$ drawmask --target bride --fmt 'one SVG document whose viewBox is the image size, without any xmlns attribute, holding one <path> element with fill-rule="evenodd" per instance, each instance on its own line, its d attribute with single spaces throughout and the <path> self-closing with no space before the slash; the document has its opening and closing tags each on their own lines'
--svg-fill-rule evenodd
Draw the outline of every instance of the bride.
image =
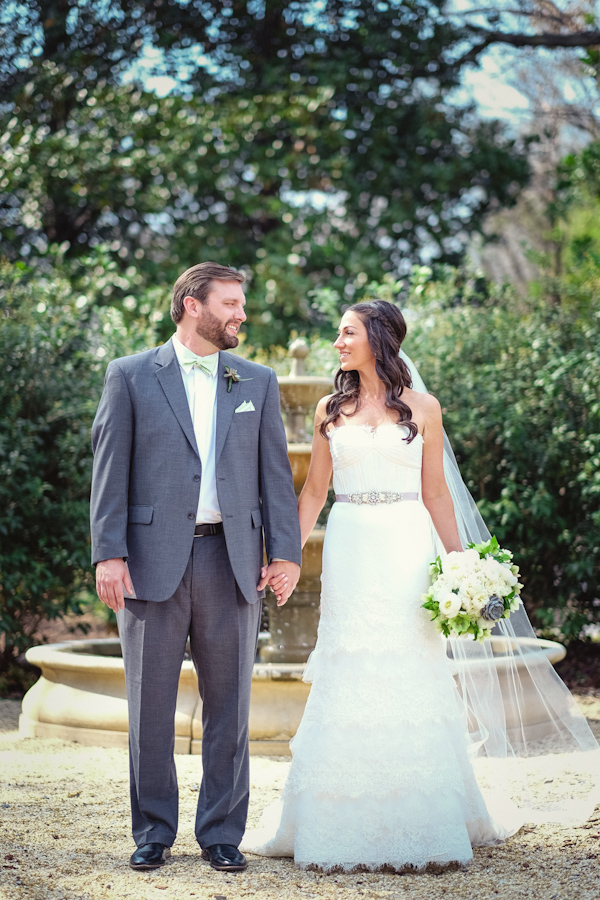
<svg viewBox="0 0 600 900">
<path fill-rule="evenodd" d="M 495 766 L 518 755 L 531 757 L 532 741 L 526 753 L 513 753 L 504 721 L 504 753 L 497 753 L 499 709 L 506 716 L 507 697 L 493 699 L 498 683 L 490 652 L 477 645 L 484 679 L 455 678 L 466 643 L 458 640 L 452 659 L 421 603 L 429 584 L 429 563 L 439 554 L 464 548 L 444 468 L 444 436 L 440 404 L 432 395 L 414 389 L 411 371 L 399 352 L 407 330 L 401 313 L 392 303 L 378 300 L 353 305 L 343 316 L 335 346 L 341 356 L 333 393 L 317 405 L 311 464 L 298 504 L 302 538 L 305 543 L 326 500 L 332 472 L 336 500 L 329 517 L 324 547 L 320 622 L 317 642 L 304 674 L 312 686 L 302 721 L 292 742 L 292 762 L 280 804 L 266 811 L 260 832 L 246 834 L 244 849 L 263 856 L 293 856 L 297 866 L 330 870 L 422 868 L 430 864 L 467 863 L 472 857 L 472 846 L 497 843 L 517 831 L 526 816 L 509 803 L 497 814 L 492 812 L 493 800 L 483 795 L 479 784 L 502 781 L 503 792 L 524 797 L 511 769 L 483 770 L 477 776 L 471 759 L 494 743 Z M 558 756 L 594 758 L 593 766 L 575 767 L 588 802 L 598 781 L 589 772 L 597 763 L 597 745 L 563 685 L 551 714 L 553 736 L 568 734 Z M 534 654 L 536 664 L 528 666 L 535 676 L 541 654 Z"/>
</svg>

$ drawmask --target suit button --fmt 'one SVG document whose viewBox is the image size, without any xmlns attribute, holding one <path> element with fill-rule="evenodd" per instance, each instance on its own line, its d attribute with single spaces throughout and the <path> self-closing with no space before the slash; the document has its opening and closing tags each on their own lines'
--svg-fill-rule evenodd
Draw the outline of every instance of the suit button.
<svg viewBox="0 0 600 900">
<path fill-rule="evenodd" d="M 200 475 L 196 474 L 193 476 L 193 480 L 197 482 L 200 481 Z"/>
<path fill-rule="evenodd" d="M 188 514 L 188 519 L 193 520 L 191 519 L 195 519 L 195 514 L 191 512 L 189 513 Z"/>
</svg>

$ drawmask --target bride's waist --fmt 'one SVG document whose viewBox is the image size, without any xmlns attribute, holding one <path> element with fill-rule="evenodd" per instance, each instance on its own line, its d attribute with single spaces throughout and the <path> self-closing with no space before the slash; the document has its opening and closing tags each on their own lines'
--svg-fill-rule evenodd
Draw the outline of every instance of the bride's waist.
<svg viewBox="0 0 600 900">
<path fill-rule="evenodd" d="M 336 492 L 335 497 L 336 502 L 349 503 L 359 505 L 367 504 L 372 506 L 382 504 L 388 505 L 395 503 L 411 501 L 419 501 L 421 498 L 418 490 L 378 490 L 373 490 L 359 491 L 344 493 L 340 493 Z"/>
<path fill-rule="evenodd" d="M 386 503 L 369 503 L 333 502 L 328 519 L 328 530 L 335 522 L 335 528 L 348 528 L 352 532 L 367 528 L 371 534 L 390 535 L 398 536 L 398 529 L 405 533 L 422 536 L 425 532 L 429 534 L 432 519 L 419 494 L 419 499 L 408 500 Z"/>
<path fill-rule="evenodd" d="M 389 479 L 381 477 L 381 473 L 373 473 L 373 477 L 368 479 L 362 478 L 347 478 L 334 477 L 333 482 L 334 493 L 344 495 L 371 493 L 383 494 L 388 493 L 418 493 L 421 497 L 421 477 L 407 478 L 399 478 Z"/>
<path fill-rule="evenodd" d="M 376 502 L 365 500 L 351 502 L 338 495 L 331 508 L 330 515 L 335 511 L 336 515 L 353 518 L 365 514 L 372 518 L 392 518 L 413 519 L 430 518 L 429 513 L 423 502 L 421 495 L 414 492 L 403 492 L 403 499 Z"/>
</svg>

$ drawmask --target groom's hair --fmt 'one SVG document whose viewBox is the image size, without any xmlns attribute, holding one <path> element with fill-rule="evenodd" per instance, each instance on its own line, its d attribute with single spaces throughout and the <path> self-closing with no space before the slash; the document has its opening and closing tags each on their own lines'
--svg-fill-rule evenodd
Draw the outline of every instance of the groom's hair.
<svg viewBox="0 0 600 900">
<path fill-rule="evenodd" d="M 244 273 L 233 268 L 212 262 L 203 262 L 188 269 L 179 276 L 174 286 L 170 314 L 175 324 L 179 323 L 184 313 L 184 300 L 187 295 L 193 297 L 201 303 L 205 304 L 211 289 L 212 280 L 230 280 L 243 284 L 247 278 Z"/>
</svg>

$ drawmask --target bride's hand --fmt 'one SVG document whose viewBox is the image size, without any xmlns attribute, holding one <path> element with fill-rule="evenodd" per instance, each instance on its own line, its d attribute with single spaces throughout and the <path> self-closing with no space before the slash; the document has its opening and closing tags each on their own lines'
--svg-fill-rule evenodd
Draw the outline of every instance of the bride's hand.
<svg viewBox="0 0 600 900">
<path fill-rule="evenodd" d="M 261 590 L 268 585 L 269 589 L 275 594 L 278 601 L 281 599 L 281 595 L 287 584 L 287 577 L 283 572 L 276 575 L 272 575 L 268 578 L 268 567 L 264 565 L 261 569 L 261 578 L 259 583 L 257 586 L 257 590 Z"/>
<path fill-rule="evenodd" d="M 261 590 L 268 584 L 275 595 L 277 599 L 277 605 L 280 606 L 284 604 L 292 593 L 297 584 L 300 572 L 300 566 L 289 561 L 283 560 L 273 560 L 269 566 L 263 566 L 261 570 L 261 579 L 256 589 Z"/>
<path fill-rule="evenodd" d="M 284 572 L 271 576 L 268 582 L 268 586 L 275 595 L 280 599 L 281 595 L 287 584 L 288 579 Z M 267 576 L 267 567 L 263 567 L 261 570 L 261 581 Z"/>
</svg>

